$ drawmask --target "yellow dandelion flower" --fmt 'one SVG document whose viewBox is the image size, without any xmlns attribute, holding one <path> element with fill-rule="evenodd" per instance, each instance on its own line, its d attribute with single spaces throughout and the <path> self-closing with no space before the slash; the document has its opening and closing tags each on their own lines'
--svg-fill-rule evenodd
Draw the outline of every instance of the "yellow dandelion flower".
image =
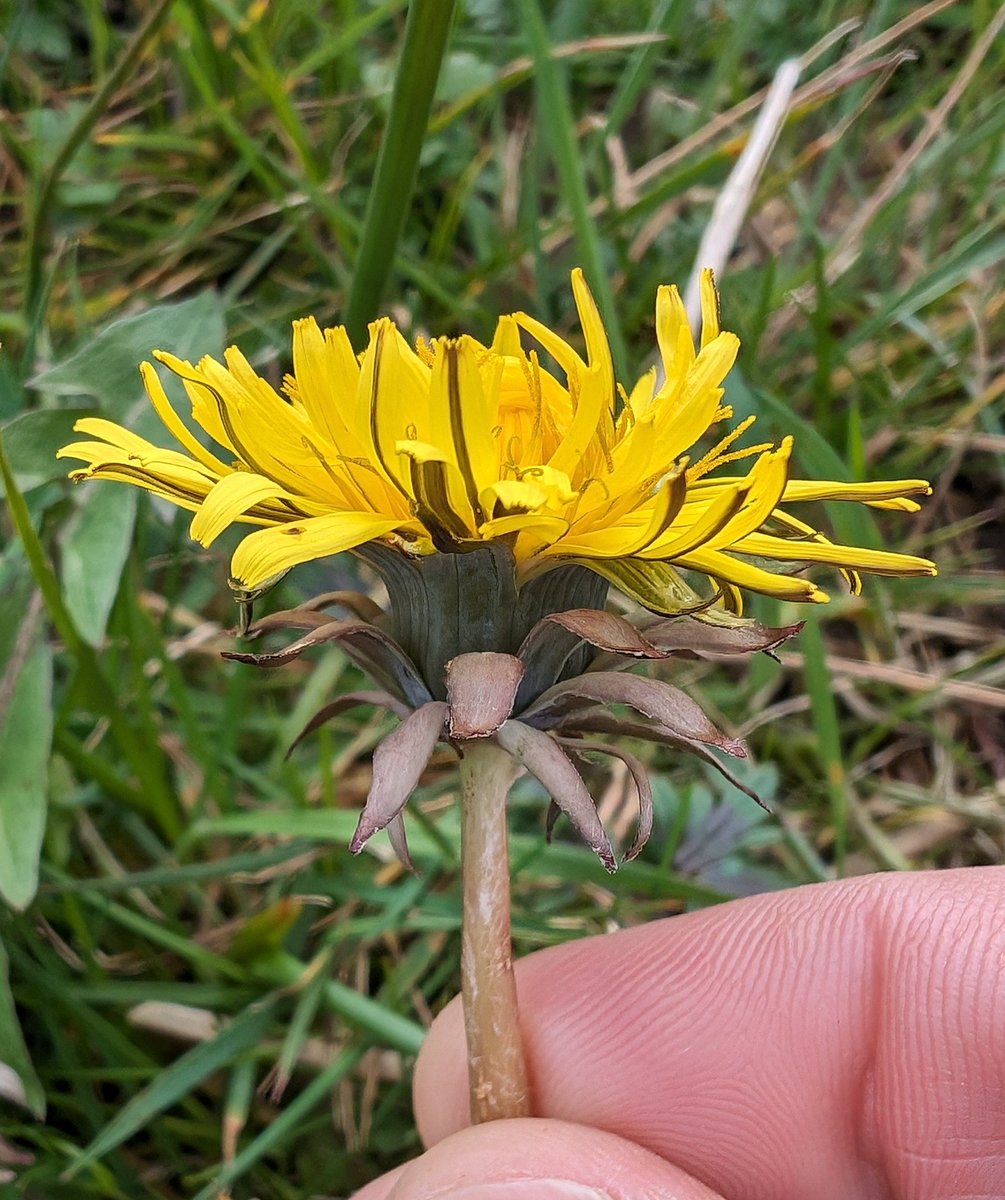
<svg viewBox="0 0 1005 1200">
<path fill-rule="evenodd" d="M 195 512 L 190 533 L 206 547 L 235 521 L 262 527 L 241 541 L 231 562 L 234 587 L 252 595 L 295 565 L 380 541 L 413 556 L 463 552 L 503 542 L 513 554 L 518 585 L 560 564 L 585 566 L 654 612 L 675 613 L 694 593 L 679 572 L 707 576 L 724 607 L 739 612 L 742 588 L 800 602 L 828 598 L 801 570 L 816 563 L 836 567 L 857 590 L 860 572 L 900 575 L 934 575 L 933 563 L 910 555 L 836 544 L 789 511 L 790 504 L 843 499 L 905 512 L 918 508 L 910 497 L 931 492 L 924 480 L 859 483 L 791 479 L 792 438 L 737 449 L 750 420 L 719 437 L 705 453 L 694 448 L 733 414 L 723 403 L 723 382 L 740 349 L 737 337 L 719 328 L 717 297 L 710 271 L 702 279 L 703 333 L 696 347 L 677 288 L 660 287 L 656 303 L 656 333 L 663 372 L 649 371 L 629 391 L 617 384 L 604 324 L 580 270 L 571 283 L 585 339 L 585 356 L 548 327 L 523 312 L 500 318 L 491 346 L 464 335 L 410 346 L 389 318 L 371 324 L 369 344 L 357 357 L 342 326 L 322 331 L 311 317 L 293 324 L 293 372 L 278 393 L 231 347 L 222 364 L 208 357 L 194 365 L 159 350 L 153 356 L 180 378 L 189 397 L 192 419 L 217 445 L 209 451 L 173 407 L 151 362 L 140 367 L 150 400 L 181 449 L 163 449 L 109 421 L 85 417 L 74 428 L 86 437 L 61 449 L 59 455 L 87 463 L 71 477 L 112 479 L 137 485 Z M 558 367 L 551 370 L 531 341 Z"/>
</svg>

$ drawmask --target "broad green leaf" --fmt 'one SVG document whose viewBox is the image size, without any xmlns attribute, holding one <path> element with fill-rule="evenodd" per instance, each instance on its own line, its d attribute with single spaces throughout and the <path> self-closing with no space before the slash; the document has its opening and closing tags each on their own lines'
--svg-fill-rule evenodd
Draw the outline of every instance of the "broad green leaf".
<svg viewBox="0 0 1005 1200">
<path fill-rule="evenodd" d="M 225 336 L 222 302 L 215 293 L 207 291 L 185 301 L 155 307 L 136 315 L 123 318 L 107 326 L 67 359 L 40 373 L 30 382 L 38 389 L 59 395 L 88 395 L 97 398 L 105 415 L 121 421 L 143 393 L 138 370 L 139 364 L 149 358 L 153 349 L 165 349 L 183 358 L 194 359 L 206 354 L 221 355 Z"/>
<path fill-rule="evenodd" d="M 0 894 L 15 909 L 24 909 L 34 897 L 38 882 L 38 862 L 45 825 L 47 774 L 52 732 L 52 658 L 49 646 L 40 641 L 29 654 L 18 672 L 0 735 Z"/>
<path fill-rule="evenodd" d="M 0 1062 L 10 1068 L 17 1076 L 23 1086 L 25 1103 L 32 1113 L 39 1119 L 44 1118 L 46 1105 L 44 1090 L 36 1075 L 22 1035 L 9 983 L 8 960 L 5 948 L 0 940 Z"/>
<path fill-rule="evenodd" d="M 73 426 L 77 419 L 97 413 L 93 406 L 57 409 L 44 409 L 23 413 L 3 425 L 3 435 L 8 454 L 15 476 L 22 491 L 28 491 L 58 477 L 65 477 L 73 464 L 56 459 L 56 450 L 74 439 Z"/>
<path fill-rule="evenodd" d="M 113 486 L 96 486 L 89 489 L 84 501 L 63 532 L 61 539 L 61 581 L 66 605 L 81 636 L 94 647 L 101 643 L 133 535 L 138 495 L 136 489 Z"/>
</svg>

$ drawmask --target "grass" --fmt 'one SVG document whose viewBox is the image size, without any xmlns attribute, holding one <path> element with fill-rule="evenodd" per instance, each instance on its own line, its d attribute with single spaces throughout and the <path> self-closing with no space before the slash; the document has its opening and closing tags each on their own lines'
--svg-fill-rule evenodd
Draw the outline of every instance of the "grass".
<svg viewBox="0 0 1005 1200">
<path fill-rule="evenodd" d="M 865 598 L 839 598 L 791 649 L 740 670 L 683 663 L 676 675 L 728 729 L 749 737 L 773 819 L 693 766 L 651 750 L 659 829 L 645 854 L 612 880 L 573 842 L 542 843 L 540 797 L 525 783 L 514 792 L 515 930 L 520 952 L 755 891 L 876 869 L 942 868 L 1003 860 L 1004 567 L 1000 537 L 1005 469 L 1003 40 L 988 2 L 690 6 L 678 1 L 458 5 L 418 163 L 415 193 L 378 158 L 408 89 L 430 85 L 396 79 L 406 28 L 404 2 L 187 0 L 145 6 L 142 27 L 120 7 L 13 2 L 0 47 L 0 334 L 0 420 L 8 458 L 0 673 L 0 1057 L 21 1077 L 21 1094 L 0 1079 L 0 1168 L 13 1195 L 122 1198 L 340 1196 L 419 1149 L 409 1113 L 408 1071 L 425 1024 L 456 989 L 460 919 L 451 759 L 435 759 L 409 823 L 421 877 L 405 875 L 381 848 L 356 860 L 345 850 L 385 718 L 358 709 L 283 759 L 302 718 L 359 677 L 336 652 L 268 674 L 220 660 L 234 617 L 225 582 L 226 552 L 203 555 L 187 541 L 185 519 L 107 485 L 70 490 L 52 456 L 79 414 L 98 411 L 152 433 L 134 367 L 155 343 L 189 355 L 236 342 L 274 379 L 285 370 L 290 318 L 389 311 L 414 332 L 468 329 L 484 337 L 497 312 L 524 307 L 568 328 L 568 270 L 579 261 L 592 268 L 623 361 L 648 366 L 656 284 L 687 279 L 715 197 L 745 143 L 763 90 L 786 57 L 804 63 L 794 102 L 721 279 L 724 320 L 745 342 L 729 400 L 776 434 L 795 431 L 800 472 L 828 477 L 930 476 L 937 490 L 919 518 L 832 512 L 839 535 L 934 555 L 943 570 L 937 581 L 868 581 Z M 341 562 L 296 572 L 274 604 L 339 585 L 354 568 Z M 597 772 L 596 791 L 612 829 L 628 831 L 620 779 Z M 759 615 L 781 622 L 797 615 L 763 603 Z M 376 224 L 403 220 L 396 246 Z"/>
</svg>

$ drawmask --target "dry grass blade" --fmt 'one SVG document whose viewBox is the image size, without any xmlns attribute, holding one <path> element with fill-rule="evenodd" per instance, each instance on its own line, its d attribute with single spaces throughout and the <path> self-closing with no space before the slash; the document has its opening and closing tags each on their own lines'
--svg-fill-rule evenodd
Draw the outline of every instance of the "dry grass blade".
<svg viewBox="0 0 1005 1200">
<path fill-rule="evenodd" d="M 726 182 L 719 192 L 701 240 L 684 295 L 684 300 L 693 334 L 697 340 L 701 333 L 700 279 L 703 269 L 711 268 L 717 277 L 721 275 L 733 250 L 762 173 L 786 119 L 801 70 L 798 61 L 788 60 L 779 67 L 746 143 Z"/>
<path fill-rule="evenodd" d="M 850 268 L 862 251 L 863 234 L 869 225 L 903 185 L 912 168 L 937 136 L 945 132 L 947 118 L 961 99 L 1005 27 L 1005 3 L 998 10 L 974 45 L 934 112 L 928 117 L 924 128 L 909 148 L 901 157 L 843 233 L 829 254 L 825 269 L 827 279 L 831 283 Z"/>
<path fill-rule="evenodd" d="M 1005 690 L 991 685 L 931 675 L 921 671 L 889 663 L 874 663 L 827 655 L 827 665 L 835 675 L 891 685 L 911 692 L 932 693 L 934 698 L 942 702 L 955 701 L 970 703 L 997 709 L 1005 709 Z M 795 652 L 781 652 L 778 657 L 785 667 L 802 669 L 803 656 Z"/>
</svg>

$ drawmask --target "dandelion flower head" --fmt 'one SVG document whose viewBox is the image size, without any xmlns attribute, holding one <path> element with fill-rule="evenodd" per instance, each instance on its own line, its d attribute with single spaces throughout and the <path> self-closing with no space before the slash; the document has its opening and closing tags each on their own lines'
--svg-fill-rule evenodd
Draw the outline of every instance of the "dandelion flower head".
<svg viewBox="0 0 1005 1200">
<path fill-rule="evenodd" d="M 161 448 L 109 420 L 89 416 L 74 426 L 83 437 L 58 453 L 86 464 L 72 478 L 106 478 L 136 485 L 194 512 L 191 535 L 206 547 L 235 521 L 260 527 L 243 538 L 232 559 L 232 583 L 252 594 L 299 564 L 379 541 L 412 556 L 465 552 L 496 541 L 511 547 L 518 584 L 563 563 L 585 566 L 654 612 L 674 613 L 692 589 L 686 578 L 706 577 L 720 606 L 739 613 L 744 589 L 794 601 L 822 602 L 829 597 L 802 571 L 819 563 L 835 567 L 857 591 L 860 571 L 892 575 L 934 575 L 933 563 L 910 555 L 834 543 L 789 510 L 807 501 L 857 501 L 878 508 L 912 511 L 929 484 L 917 478 L 866 484 L 791 478 L 793 439 L 743 446 L 752 418 L 733 425 L 722 387 L 740 348 L 736 335 L 720 329 L 716 291 L 710 271 L 702 276 L 702 332 L 697 345 L 676 287 L 658 289 L 655 328 L 662 370 L 650 369 L 629 390 L 617 381 L 605 328 L 582 273 L 576 269 L 571 283 L 583 335 L 583 350 L 525 312 L 501 317 L 489 346 L 467 336 L 409 343 L 389 318 L 371 323 L 366 349 L 357 355 L 343 326 L 322 330 L 312 317 L 293 323 L 293 369 L 279 392 L 257 374 L 238 349 L 192 364 L 160 350 L 153 356 L 181 379 L 191 405 L 191 422 L 181 418 L 149 361 L 140 367 L 147 394 L 178 448 Z"/>
</svg>

